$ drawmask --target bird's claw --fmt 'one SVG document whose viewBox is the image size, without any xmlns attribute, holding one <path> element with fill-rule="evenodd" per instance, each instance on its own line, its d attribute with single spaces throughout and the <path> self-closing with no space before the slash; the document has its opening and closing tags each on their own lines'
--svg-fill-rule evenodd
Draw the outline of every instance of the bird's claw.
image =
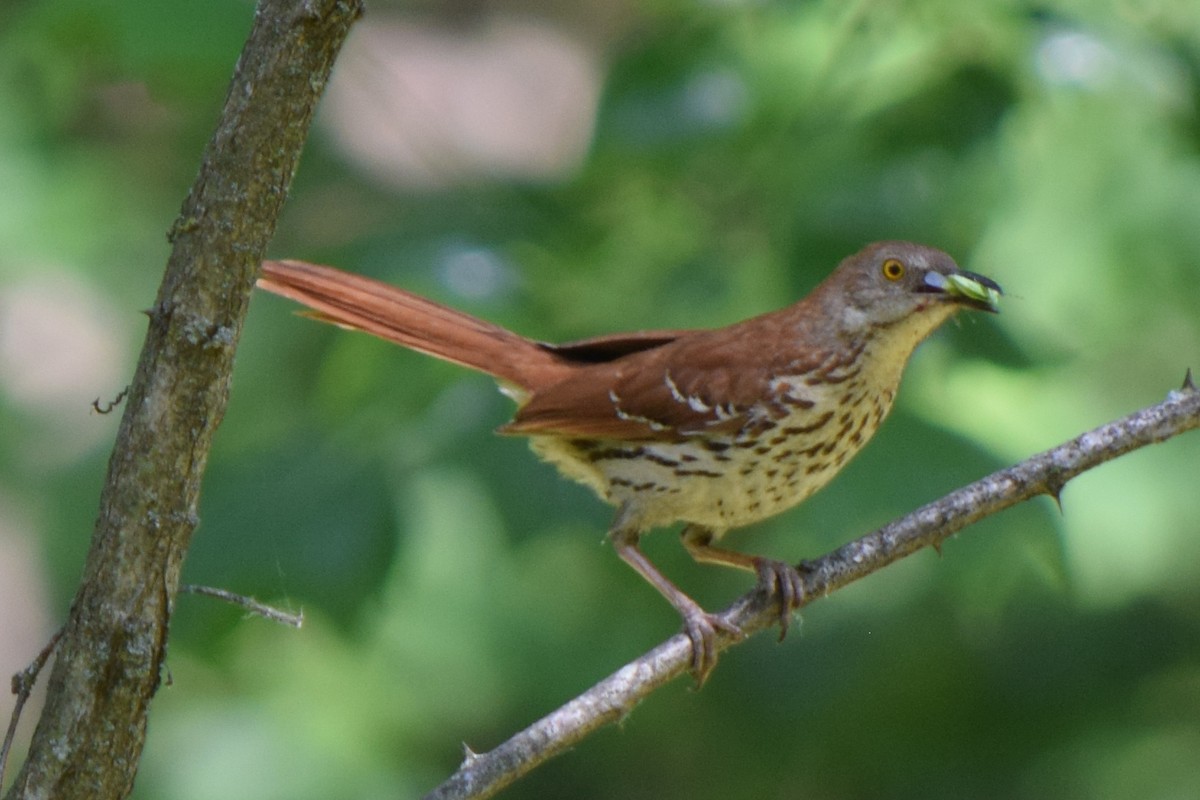
<svg viewBox="0 0 1200 800">
<path fill-rule="evenodd" d="M 684 614 L 684 631 L 692 643 L 691 672 L 695 681 L 697 690 L 702 686 L 717 663 L 718 654 L 717 643 L 718 631 L 737 639 L 745 638 L 745 634 L 738 626 L 717 615 L 711 614 L 698 607 Z"/>
<path fill-rule="evenodd" d="M 787 633 L 792 614 L 804 601 L 804 581 L 798 570 L 790 564 L 772 559 L 756 558 L 755 563 L 759 588 L 769 597 L 775 598 L 778 603 L 778 615 L 780 630 L 779 641 L 783 640 Z"/>
</svg>

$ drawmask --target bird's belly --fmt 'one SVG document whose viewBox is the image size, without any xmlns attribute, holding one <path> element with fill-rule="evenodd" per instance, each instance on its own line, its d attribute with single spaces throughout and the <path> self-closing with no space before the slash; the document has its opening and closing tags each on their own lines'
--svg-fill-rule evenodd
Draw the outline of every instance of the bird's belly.
<svg viewBox="0 0 1200 800">
<path fill-rule="evenodd" d="M 769 452 L 764 454 L 736 454 L 728 460 L 719 460 L 676 445 L 643 445 L 650 458 L 633 458 L 605 464 L 609 500 L 617 504 L 627 503 L 640 510 L 639 517 L 646 528 L 655 527 L 681 521 L 718 529 L 725 529 L 750 524 L 778 513 L 799 503 L 823 486 L 836 472 L 832 468 Z"/>
<path fill-rule="evenodd" d="M 564 475 L 589 486 L 605 501 L 631 509 L 643 530 L 682 521 L 720 530 L 750 524 L 791 508 L 824 486 L 867 441 L 882 419 L 883 411 L 839 418 L 831 416 L 824 426 L 801 434 L 791 433 L 785 419 L 764 434 L 692 437 L 673 442 L 630 442 L 534 437 L 531 443 L 538 455 L 555 464 Z"/>
</svg>

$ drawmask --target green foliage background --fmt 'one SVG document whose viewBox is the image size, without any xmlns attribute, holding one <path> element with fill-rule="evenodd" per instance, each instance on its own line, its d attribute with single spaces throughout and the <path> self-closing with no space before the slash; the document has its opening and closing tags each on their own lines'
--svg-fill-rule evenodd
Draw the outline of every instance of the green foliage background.
<svg viewBox="0 0 1200 800">
<path fill-rule="evenodd" d="M 821 552 L 974 478 L 1164 396 L 1200 358 L 1200 17 L 1193 1 L 667 3 L 608 8 L 593 45 L 603 50 L 604 88 L 592 147 L 580 171 L 557 183 L 478 179 L 441 190 L 388 190 L 344 161 L 326 132 L 314 133 L 273 254 L 307 258 L 382 277 L 549 341 L 629 328 L 715 326 L 791 302 L 864 242 L 893 236 L 936 244 L 1009 290 L 1002 316 L 950 325 L 917 353 L 894 413 L 871 447 L 828 489 L 796 511 L 729 539 L 736 546 L 794 560 Z M 285 302 L 257 297 L 243 338 L 231 405 L 208 470 L 201 525 L 184 577 L 304 610 L 309 624 L 295 633 L 195 597 L 178 601 L 169 663 L 173 684 L 158 694 L 138 798 L 363 798 L 409 796 L 432 787 L 458 764 L 461 742 L 483 751 L 677 630 L 675 614 L 603 546 L 610 510 L 536 461 L 522 442 L 489 435 L 510 409 L 488 380 L 380 343 L 294 318 Z M 1015 510 L 813 606 L 783 645 L 762 637 L 728 655 L 700 694 L 681 681 L 608 730 L 510 790 L 505 797 L 1138 798 L 1191 796 L 1200 778 L 1200 445 L 1195 434 L 1103 467 L 1066 488 L 1062 516 L 1048 499 Z M 9 293 L 54 274 L 88 289 L 122 355 L 88 394 L 111 397 L 127 382 L 167 250 L 164 238 L 195 171 L 253 12 L 242 2 L 49 0 L 0 8 L 0 290 Z M 51 619 L 64 615 L 83 556 L 115 422 L 86 406 L 23 403 L 6 380 L 0 399 L 0 498 L 29 521 L 52 588 Z M 652 557 L 711 608 L 749 588 L 747 578 L 692 565 L 666 531 L 647 540 Z M 480 252 L 500 277 L 493 292 L 467 297 L 446 280 L 447 253 Z M 705 115 L 689 105 L 690 91 L 711 79 L 734 92 L 728 115 Z M 532 5 L 514 9 L 586 33 L 589 8 Z M 425 3 L 422 18 L 470 25 L 472 10 Z"/>
</svg>

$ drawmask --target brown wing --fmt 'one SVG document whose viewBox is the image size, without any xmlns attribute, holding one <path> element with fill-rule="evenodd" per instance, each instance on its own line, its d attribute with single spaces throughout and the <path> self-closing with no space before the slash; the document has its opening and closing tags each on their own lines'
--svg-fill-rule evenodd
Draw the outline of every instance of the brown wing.
<svg viewBox="0 0 1200 800">
<path fill-rule="evenodd" d="M 608 362 L 633 353 L 654 349 L 694 332 L 685 330 L 654 330 L 627 333 L 609 334 L 560 344 L 538 343 L 542 348 L 569 361 L 584 363 L 599 363 Z"/>
<path fill-rule="evenodd" d="M 773 387 L 772 380 L 780 374 L 801 374 L 829 362 L 828 351 L 808 353 L 798 359 L 793 349 L 784 364 L 778 354 L 784 349 L 772 345 L 785 332 L 771 315 L 716 331 L 687 332 L 669 343 L 581 369 L 568 379 L 537 391 L 500 432 L 518 434 L 555 433 L 586 438 L 646 439 L 675 440 L 708 432 L 732 433 L 783 416 L 788 410 Z"/>
</svg>

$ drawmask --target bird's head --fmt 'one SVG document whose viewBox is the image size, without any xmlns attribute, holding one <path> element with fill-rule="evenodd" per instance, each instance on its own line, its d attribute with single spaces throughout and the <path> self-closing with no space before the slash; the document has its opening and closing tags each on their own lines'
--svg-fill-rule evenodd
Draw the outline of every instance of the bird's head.
<svg viewBox="0 0 1200 800">
<path fill-rule="evenodd" d="M 826 308 L 841 317 L 843 332 L 875 327 L 888 328 L 901 323 L 920 339 L 932 331 L 956 310 L 963 307 L 996 313 L 1002 290 L 994 280 L 961 269 L 949 255 L 937 249 L 907 242 L 886 241 L 872 244 L 844 260 L 819 289 L 824 301 L 839 304 L 841 309 Z"/>
</svg>

